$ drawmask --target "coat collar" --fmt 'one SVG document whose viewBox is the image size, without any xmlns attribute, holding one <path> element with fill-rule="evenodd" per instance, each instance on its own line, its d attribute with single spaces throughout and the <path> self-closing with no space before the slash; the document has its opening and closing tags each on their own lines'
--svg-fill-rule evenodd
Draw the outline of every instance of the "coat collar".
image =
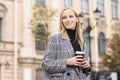
<svg viewBox="0 0 120 80">
<path fill-rule="evenodd" d="M 68 36 L 67 32 L 62 32 L 64 33 L 61 33 L 63 41 L 64 40 L 70 40 L 69 36 Z"/>
</svg>

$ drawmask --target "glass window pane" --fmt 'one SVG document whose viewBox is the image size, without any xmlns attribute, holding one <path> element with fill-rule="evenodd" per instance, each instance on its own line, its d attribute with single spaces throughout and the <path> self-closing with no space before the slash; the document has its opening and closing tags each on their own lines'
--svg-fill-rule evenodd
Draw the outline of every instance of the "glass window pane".
<svg viewBox="0 0 120 80">
<path fill-rule="evenodd" d="M 89 11 L 89 7 L 88 0 L 81 0 L 81 12 L 86 13 L 90 12 Z"/>
<path fill-rule="evenodd" d="M 97 8 L 101 11 L 100 15 L 103 16 L 104 16 L 104 0 L 97 0 Z"/>
<path fill-rule="evenodd" d="M 36 4 L 40 4 L 41 6 L 45 6 L 45 0 L 36 0 Z"/>
<path fill-rule="evenodd" d="M 116 0 L 111 0 L 111 7 L 112 11 L 111 9 L 112 13 L 112 18 L 117 18 L 118 16 L 118 4 Z"/>
<path fill-rule="evenodd" d="M 98 39 L 98 43 L 99 53 L 102 54 L 100 53 L 105 53 L 105 37 L 103 33 L 99 33 Z"/>
<path fill-rule="evenodd" d="M 44 51 L 46 46 L 46 41 L 45 37 L 47 37 L 45 34 L 44 26 L 41 26 L 41 28 L 38 28 L 36 31 L 35 38 L 36 42 L 35 40 L 36 50 L 39 50 Z"/>
<path fill-rule="evenodd" d="M 83 33 L 83 37 L 86 43 L 86 47 L 87 45 L 86 50 L 86 52 L 89 56 L 90 54 L 90 37 L 88 32 L 86 31 L 88 30 L 84 30 Z"/>
<path fill-rule="evenodd" d="M 72 7 L 72 0 L 64 0 L 64 7 Z"/>
</svg>

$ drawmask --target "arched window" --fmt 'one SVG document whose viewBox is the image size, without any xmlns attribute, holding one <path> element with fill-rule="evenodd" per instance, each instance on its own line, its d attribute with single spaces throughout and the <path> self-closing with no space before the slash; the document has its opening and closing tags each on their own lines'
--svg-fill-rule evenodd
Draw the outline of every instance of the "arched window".
<svg viewBox="0 0 120 80">
<path fill-rule="evenodd" d="M 4 18 L 5 20 L 5 16 L 7 9 L 5 5 L 4 7 L 4 5 L 0 3 L 0 40 L 2 40 L 2 36 L 5 36 L 3 34 L 4 30 L 3 32 L 4 26 L 3 28 L 4 25 L 4 20 L 5 22 Z"/>
<path fill-rule="evenodd" d="M 105 37 L 104 33 L 100 32 L 98 36 L 98 42 L 99 54 L 105 53 L 106 49 L 105 48 Z"/>
<path fill-rule="evenodd" d="M 86 48 L 85 46 L 87 54 L 90 55 L 91 51 L 90 43 L 90 39 L 89 32 L 86 30 L 84 30 L 83 33 L 83 37 L 86 44 Z"/>
</svg>

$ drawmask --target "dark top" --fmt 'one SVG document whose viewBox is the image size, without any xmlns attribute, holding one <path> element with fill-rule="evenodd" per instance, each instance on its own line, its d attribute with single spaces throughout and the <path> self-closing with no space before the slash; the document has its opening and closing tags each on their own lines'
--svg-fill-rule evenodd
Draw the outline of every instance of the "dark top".
<svg viewBox="0 0 120 80">
<path fill-rule="evenodd" d="M 76 30 L 66 29 L 70 39 L 72 46 L 73 46 L 74 52 L 79 51 L 81 51 L 81 48 L 78 42 L 75 38 L 75 36 Z M 91 72 L 91 68 L 86 68 L 88 69 L 84 68 L 86 69 L 82 69 L 84 74 L 85 72 L 87 76 L 88 75 L 87 71 L 90 72 Z M 79 68 L 78 70 L 80 70 Z"/>
<path fill-rule="evenodd" d="M 78 42 L 75 38 L 76 30 L 66 29 L 69 37 L 74 50 L 74 52 L 79 51 L 81 51 L 81 48 Z"/>
</svg>

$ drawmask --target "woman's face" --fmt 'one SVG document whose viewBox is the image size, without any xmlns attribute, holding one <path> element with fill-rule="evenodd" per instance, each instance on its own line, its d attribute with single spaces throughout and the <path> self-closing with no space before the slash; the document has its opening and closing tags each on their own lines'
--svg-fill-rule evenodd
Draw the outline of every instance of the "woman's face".
<svg viewBox="0 0 120 80">
<path fill-rule="evenodd" d="M 62 15 L 62 21 L 63 25 L 66 29 L 70 29 L 74 30 L 76 26 L 76 24 L 78 21 L 78 19 L 74 13 L 71 9 L 68 9 L 64 11 Z"/>
</svg>

